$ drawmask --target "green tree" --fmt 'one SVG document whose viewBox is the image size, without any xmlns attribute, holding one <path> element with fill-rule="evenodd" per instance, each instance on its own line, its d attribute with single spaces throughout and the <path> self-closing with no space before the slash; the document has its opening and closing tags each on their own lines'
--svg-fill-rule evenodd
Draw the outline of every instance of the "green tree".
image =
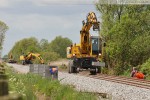
<svg viewBox="0 0 150 100">
<path fill-rule="evenodd" d="M 24 53 L 24 54 L 28 54 L 28 52 L 37 53 L 41 54 L 41 56 L 43 59 L 45 63 L 49 63 L 48 62 L 56 60 L 63 57 L 66 57 L 66 49 L 68 45 L 69 47 L 72 43 L 71 40 L 67 38 L 63 38 L 60 36 L 59 36 L 55 38 L 52 42 L 48 43 L 48 40 L 44 39 L 43 38 L 40 42 L 35 38 L 34 37 L 28 38 L 23 39 L 15 43 L 15 44 L 11 50 L 10 51 L 8 55 L 10 55 L 11 52 L 12 54 L 14 59 L 18 61 L 19 61 L 19 57 Z M 36 60 L 35 61 L 36 63 Z"/>
<path fill-rule="evenodd" d="M 15 59 L 19 61 L 20 54 L 21 56 L 23 53 L 26 54 L 29 52 L 31 52 L 36 53 L 41 51 L 40 48 L 39 44 L 37 39 L 33 37 L 29 38 L 26 38 L 19 41 L 15 43 L 15 44 L 11 50 L 10 49 L 9 55 L 11 52 L 14 58 Z"/>
<path fill-rule="evenodd" d="M 131 64 L 132 66 L 136 66 L 143 63 L 148 59 L 150 55 L 148 54 L 149 48 L 148 44 L 150 43 L 150 38 L 149 40 L 150 34 L 150 10 L 150 6 L 148 5 L 114 5 L 102 4 L 98 2 L 97 4 L 97 8 L 100 12 L 102 15 L 101 30 L 101 34 L 105 40 L 107 45 L 106 48 L 106 58 L 108 66 L 108 68 L 113 69 L 115 72 L 115 74 L 120 74 L 124 71 L 128 69 L 128 68 L 125 67 L 126 64 Z M 119 14 L 118 12 L 119 10 Z"/>
<path fill-rule="evenodd" d="M 2 49 L 2 47 L 5 36 L 5 34 L 8 29 L 8 27 L 4 22 L 0 21 L 0 52 Z M 1 53 L 0 55 L 1 57 Z"/>
<path fill-rule="evenodd" d="M 39 44 L 42 51 L 48 51 L 48 44 L 49 46 L 48 40 L 44 39 L 42 39 Z"/>
<path fill-rule="evenodd" d="M 49 50 L 57 53 L 61 56 L 59 57 L 66 58 L 66 48 L 72 44 L 72 41 L 70 39 L 61 37 L 62 36 L 57 36 L 54 40 L 53 39 L 49 45 Z"/>
<path fill-rule="evenodd" d="M 102 19 L 100 26 L 101 25 L 100 35 L 101 35 L 103 39 L 106 43 L 107 44 L 105 48 L 106 51 L 104 52 L 106 53 L 105 56 L 107 66 L 109 70 L 113 70 L 114 68 L 114 66 L 116 66 L 117 61 L 115 57 L 116 54 L 113 53 L 117 50 L 116 49 L 114 49 L 118 47 L 114 45 L 116 44 L 112 41 L 115 41 L 111 38 L 113 38 L 113 34 L 114 33 L 110 32 L 112 28 L 113 28 L 115 24 L 120 23 L 121 17 L 123 13 L 124 6 L 122 5 L 114 5 L 101 3 L 104 1 L 100 0 L 99 1 L 96 5 L 97 10 L 100 12 L 101 16 L 101 20 Z"/>
<path fill-rule="evenodd" d="M 145 76 L 146 74 L 146 78 L 149 79 L 150 79 L 150 57 L 146 62 L 141 65 L 141 69 L 140 69 L 144 74 Z"/>
<path fill-rule="evenodd" d="M 42 52 L 41 54 L 44 58 L 44 63 L 48 63 L 52 61 L 58 60 L 60 57 L 61 56 L 57 53 L 55 52 Z"/>
</svg>

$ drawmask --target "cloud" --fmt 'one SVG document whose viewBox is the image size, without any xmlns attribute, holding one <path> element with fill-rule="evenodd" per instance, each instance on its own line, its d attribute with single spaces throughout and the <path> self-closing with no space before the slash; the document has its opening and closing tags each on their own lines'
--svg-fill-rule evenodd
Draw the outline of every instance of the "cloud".
<svg viewBox="0 0 150 100">
<path fill-rule="evenodd" d="M 32 2 L 37 5 L 40 6 L 53 5 L 64 5 L 62 4 L 67 5 L 91 5 L 98 1 L 99 0 L 33 0 Z"/>
<path fill-rule="evenodd" d="M 10 7 L 8 6 L 10 6 L 10 2 L 7 0 L 1 0 L 0 3 L 0 8 Z"/>
<path fill-rule="evenodd" d="M 30 6 L 32 4 L 38 6 L 42 6 L 57 5 L 91 5 L 98 1 L 99 0 L 0 0 L 0 7 L 3 8 L 7 8 L 18 5 L 22 5 L 22 6 L 28 3 Z"/>
<path fill-rule="evenodd" d="M 0 8 L 10 8 L 14 6 L 19 5 L 19 3 L 24 2 L 20 0 L 0 0 Z"/>
<path fill-rule="evenodd" d="M 1 15 L 5 15 L 6 16 L 1 16 L 0 20 L 1 19 L 5 22 L 7 23 L 10 28 L 11 29 L 20 30 L 24 31 L 23 30 L 31 32 L 38 30 L 48 30 L 52 29 L 50 30 L 55 31 L 57 32 L 58 30 L 56 29 L 61 29 L 66 30 L 72 28 L 75 24 L 73 23 L 77 23 L 76 22 L 81 16 L 80 17 L 77 13 L 77 15 L 58 15 L 60 16 L 53 14 L 55 15 L 51 14 L 53 15 L 49 14 L 51 15 L 36 14 L 32 13 L 34 14 L 20 15 L 16 15 L 16 14 L 14 15 L 10 14 L 6 13 L 8 14 L 1 13 Z M 84 16 L 86 16 L 85 14 Z"/>
<path fill-rule="evenodd" d="M 73 23 L 73 21 L 68 21 L 71 20 L 71 16 L 70 18 L 65 16 L 54 16 L 56 15 L 47 16 L 35 14 L 30 14 L 32 15 L 26 15 L 25 17 L 25 15 L 17 17 L 16 16 L 17 20 L 13 20 L 12 24 L 13 23 L 15 23 L 11 25 L 14 27 L 15 27 L 15 29 L 25 30 L 29 30 L 29 31 L 33 32 L 37 30 L 47 30 L 56 31 L 57 33 L 57 29 L 61 30 L 63 30 L 61 29 L 66 30 L 72 27 Z"/>
</svg>

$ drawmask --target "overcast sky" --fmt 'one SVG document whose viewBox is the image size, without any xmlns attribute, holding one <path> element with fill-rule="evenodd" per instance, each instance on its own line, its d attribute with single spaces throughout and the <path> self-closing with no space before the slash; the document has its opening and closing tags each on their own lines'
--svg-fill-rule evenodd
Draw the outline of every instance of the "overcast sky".
<svg viewBox="0 0 150 100">
<path fill-rule="evenodd" d="M 98 1 L 96 0 L 0 0 L 0 20 L 6 23 L 9 27 L 9 29 L 6 33 L 6 35 L 3 47 L 2 55 L 3 55 L 7 54 L 14 45 L 15 43 L 16 42 L 24 38 L 34 37 L 38 39 L 39 41 L 42 39 L 46 39 L 50 42 L 52 40 L 57 36 L 67 37 L 73 41 L 75 43 L 79 43 L 80 39 L 79 39 L 81 27 L 82 27 L 82 20 L 86 20 L 86 15 L 91 11 L 95 12 L 98 18 L 100 16 L 94 5 L 94 2 Z"/>
</svg>

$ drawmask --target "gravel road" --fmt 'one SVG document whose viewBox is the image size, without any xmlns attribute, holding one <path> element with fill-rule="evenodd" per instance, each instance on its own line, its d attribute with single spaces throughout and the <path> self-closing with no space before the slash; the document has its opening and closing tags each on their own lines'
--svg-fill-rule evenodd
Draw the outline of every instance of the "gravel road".
<svg viewBox="0 0 150 100">
<path fill-rule="evenodd" d="M 25 73 L 24 74 L 29 72 L 29 66 L 27 65 L 21 65 L 15 64 L 7 63 L 8 66 L 12 66 L 15 70 L 21 73 Z"/>
<path fill-rule="evenodd" d="M 136 87 L 122 84 L 111 82 L 106 81 L 102 80 L 94 79 L 78 75 L 65 73 L 63 72 L 59 72 L 58 74 L 58 78 L 62 84 L 67 84 L 75 86 L 77 90 L 82 91 L 94 92 L 103 93 L 107 93 L 108 95 L 108 99 L 117 100 L 150 100 L 150 90 Z M 14 64 L 7 64 L 11 66 L 12 66 L 18 71 L 22 73 L 26 73 L 29 72 L 29 66 L 18 65 Z"/>
</svg>

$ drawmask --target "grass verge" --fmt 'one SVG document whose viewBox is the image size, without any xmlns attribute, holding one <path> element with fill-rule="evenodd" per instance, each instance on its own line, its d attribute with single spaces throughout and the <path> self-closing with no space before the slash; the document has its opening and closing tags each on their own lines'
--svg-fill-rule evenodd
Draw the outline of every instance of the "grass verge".
<svg viewBox="0 0 150 100">
<path fill-rule="evenodd" d="M 41 93 L 49 98 L 49 100 L 95 100 L 97 99 L 96 95 L 90 93 L 86 93 L 75 91 L 73 87 L 71 86 L 65 85 L 61 85 L 59 81 L 45 78 L 40 77 L 42 76 L 37 75 L 29 74 L 31 73 L 25 74 L 19 74 L 13 71 L 14 70 L 7 69 L 7 73 L 9 77 L 9 85 L 10 91 L 14 91 L 23 95 L 24 100 L 36 100 L 38 99 L 35 94 L 38 90 L 39 93 Z"/>
</svg>

